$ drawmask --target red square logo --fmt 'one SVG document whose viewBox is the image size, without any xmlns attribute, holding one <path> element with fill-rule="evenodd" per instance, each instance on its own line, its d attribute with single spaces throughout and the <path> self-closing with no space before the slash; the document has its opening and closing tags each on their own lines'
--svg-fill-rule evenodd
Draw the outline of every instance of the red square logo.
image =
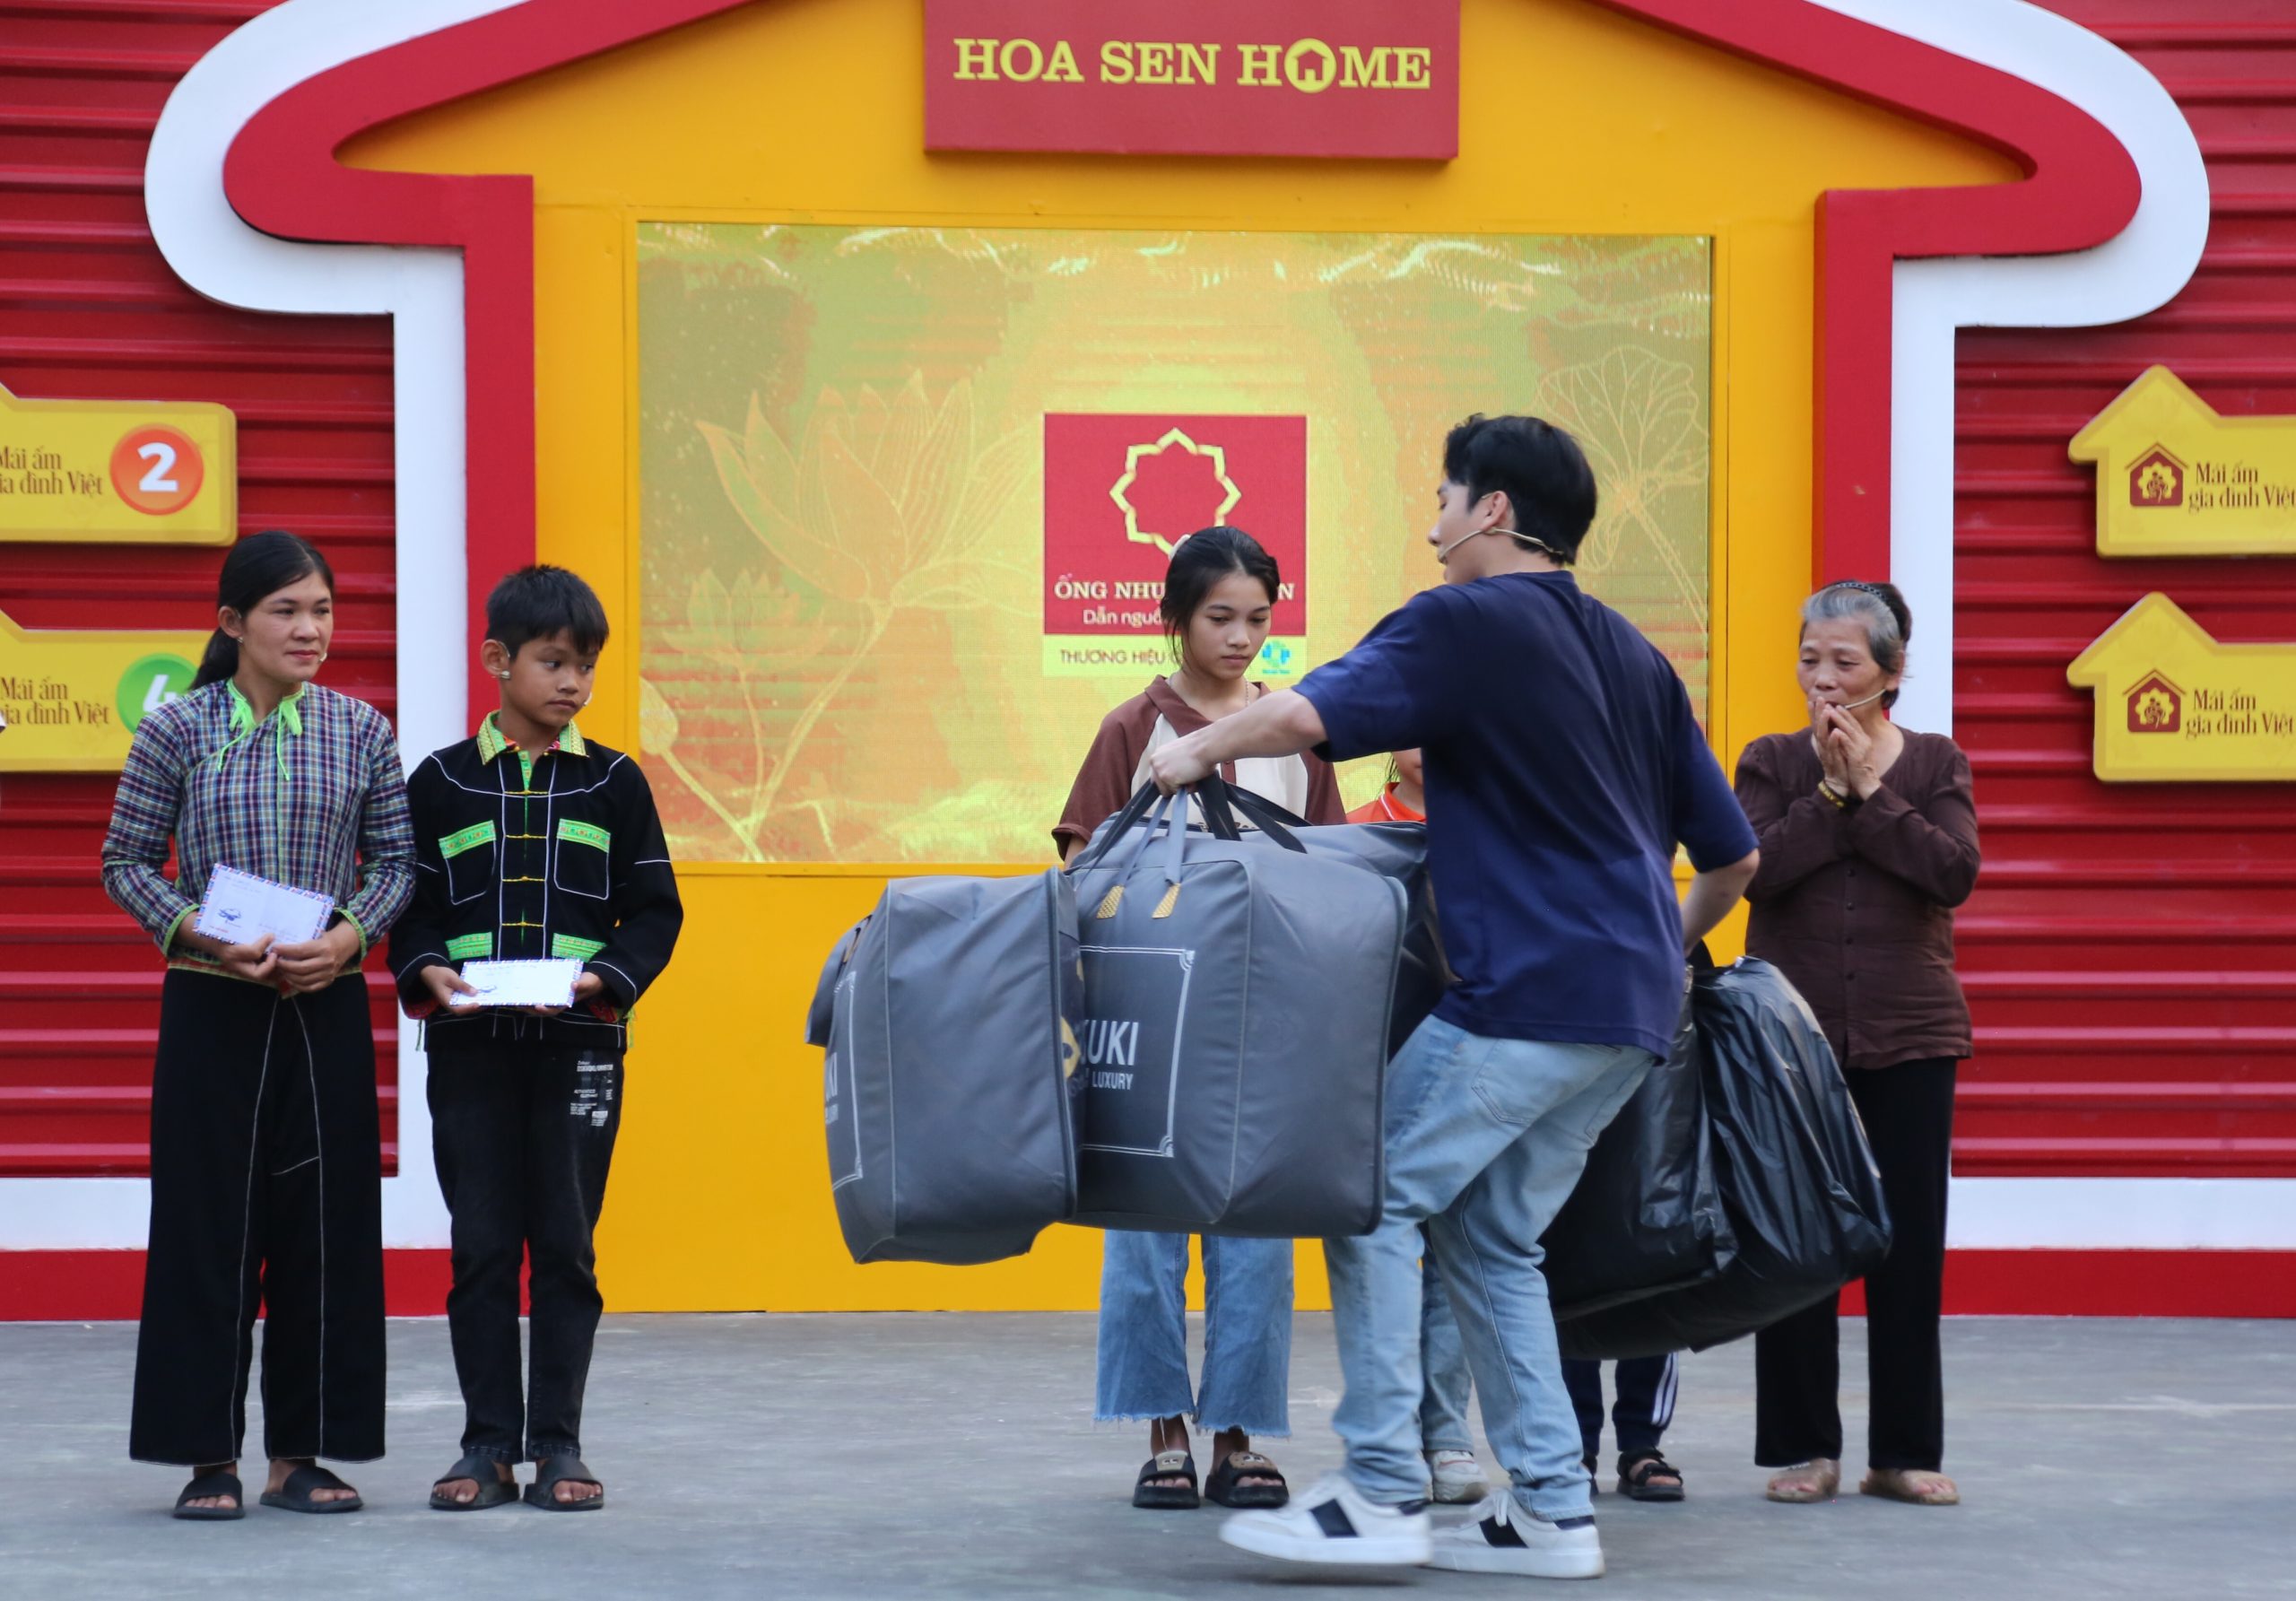
<svg viewBox="0 0 2296 1601">
<path fill-rule="evenodd" d="M 1303 637 L 1308 623 L 1306 421 L 1303 416 L 1048 413 L 1045 419 L 1045 631 L 1048 636 L 1158 635 L 1158 604 L 1171 553 L 1191 532 L 1223 522 L 1251 534 L 1277 561 L 1282 586 L 1271 628 L 1272 636 Z"/>
</svg>

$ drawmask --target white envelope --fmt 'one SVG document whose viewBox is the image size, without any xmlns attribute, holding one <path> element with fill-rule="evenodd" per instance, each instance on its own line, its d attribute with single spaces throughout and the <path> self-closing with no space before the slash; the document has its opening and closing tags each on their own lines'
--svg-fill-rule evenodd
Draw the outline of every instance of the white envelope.
<svg viewBox="0 0 2296 1601">
<path fill-rule="evenodd" d="M 582 970 L 582 962 L 570 959 L 496 960 L 475 960 L 465 962 L 461 976 L 479 992 L 474 995 L 456 994 L 449 998 L 450 1007 L 464 1008 L 491 1006 L 570 1006 L 573 988 Z"/>
<path fill-rule="evenodd" d="M 250 944 L 268 933 L 281 944 L 306 943 L 319 936 L 335 909 L 335 901 L 325 894 L 275 883 L 218 863 L 213 871 L 194 927 L 198 933 L 233 944 Z"/>
</svg>

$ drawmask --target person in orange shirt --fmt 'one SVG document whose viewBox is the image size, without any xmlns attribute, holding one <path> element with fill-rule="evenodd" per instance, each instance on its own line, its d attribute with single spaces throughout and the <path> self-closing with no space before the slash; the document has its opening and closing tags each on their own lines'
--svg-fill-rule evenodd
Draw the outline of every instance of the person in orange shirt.
<svg viewBox="0 0 2296 1601">
<path fill-rule="evenodd" d="M 1393 753 L 1390 757 L 1389 779 L 1380 795 L 1347 814 L 1348 822 L 1426 822 L 1422 753 L 1416 748 Z"/>
</svg>

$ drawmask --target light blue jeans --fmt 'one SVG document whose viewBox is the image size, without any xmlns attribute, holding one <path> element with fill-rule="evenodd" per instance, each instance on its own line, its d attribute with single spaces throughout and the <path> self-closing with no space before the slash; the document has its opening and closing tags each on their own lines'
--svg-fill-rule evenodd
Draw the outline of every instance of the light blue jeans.
<svg viewBox="0 0 2296 1601">
<path fill-rule="evenodd" d="M 1104 1236 L 1104 1262 L 1098 1336 L 1095 1418 L 1103 1422 L 1189 1417 L 1205 1431 L 1239 1430 L 1254 1436 L 1287 1436 L 1289 1363 L 1293 1297 L 1293 1241 L 1202 1236 L 1205 1292 L 1205 1342 L 1201 1386 L 1192 1388 L 1187 1362 L 1185 1285 L 1189 1235 L 1109 1230 Z"/>
<path fill-rule="evenodd" d="M 1351 1482 L 1370 1500 L 1389 1504 L 1426 1497 L 1430 1484 L 1417 1415 L 1422 1397 L 1420 1224 L 1429 1224 L 1495 1457 L 1521 1506 L 1552 1521 L 1591 1515 L 1590 1481 L 1581 1461 L 1579 1430 L 1562 1379 L 1539 1240 L 1578 1182 L 1591 1144 L 1656 1062 L 1640 1048 L 1486 1039 L 1431 1017 L 1390 1064 L 1387 1088 L 1385 1218 L 1372 1235 L 1326 1241 L 1345 1391 L 1335 1415 Z"/>
<path fill-rule="evenodd" d="M 1433 1245 L 1422 1225 L 1422 1358 L 1424 1374 L 1419 1416 L 1422 1450 L 1425 1453 L 1450 1450 L 1472 1451 L 1474 1446 L 1466 1414 L 1470 1400 L 1470 1376 L 1457 1322 L 1440 1277 Z"/>
</svg>

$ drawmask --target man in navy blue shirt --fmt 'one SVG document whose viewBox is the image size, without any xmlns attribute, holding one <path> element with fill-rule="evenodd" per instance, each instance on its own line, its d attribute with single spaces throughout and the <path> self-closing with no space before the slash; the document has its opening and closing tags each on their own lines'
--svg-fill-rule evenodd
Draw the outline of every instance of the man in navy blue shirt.
<svg viewBox="0 0 2296 1601">
<path fill-rule="evenodd" d="M 1584 594 L 1568 571 L 1596 512 L 1595 480 L 1575 440 L 1537 418 L 1474 416 L 1448 434 L 1432 544 L 1447 580 L 1387 617 L 1352 650 L 1300 683 L 1161 749 L 1151 769 L 1166 793 L 1198 781 L 1225 761 L 1317 749 L 1334 760 L 1421 746 L 1431 814 L 1430 867 L 1447 953 L 1459 981 L 1389 1066 L 1385 1220 L 1371 1236 L 1326 1242 L 1346 1391 L 1335 1417 L 1347 1466 L 1279 1511 L 1237 1514 L 1221 1531 L 1227 1543 L 1268 1556 L 1325 1563 L 1408 1563 L 1569 1579 L 1603 1572 L 1578 1429 L 1562 1377 L 1537 1242 L 1578 1179 L 1588 1147 L 1670 1044 L 1687 982 L 1684 953 L 1726 916 L 1755 873 L 1756 840 L 1693 718 L 1685 689 L 1664 656 L 1620 615 Z M 1511 1479 L 1465 1525 L 1432 1531 L 1419 1437 L 1419 1227 L 1430 1224 L 1498 1459 Z M 1676 906 L 1672 862 L 1679 841 L 1696 871 L 1687 899 Z"/>
</svg>

